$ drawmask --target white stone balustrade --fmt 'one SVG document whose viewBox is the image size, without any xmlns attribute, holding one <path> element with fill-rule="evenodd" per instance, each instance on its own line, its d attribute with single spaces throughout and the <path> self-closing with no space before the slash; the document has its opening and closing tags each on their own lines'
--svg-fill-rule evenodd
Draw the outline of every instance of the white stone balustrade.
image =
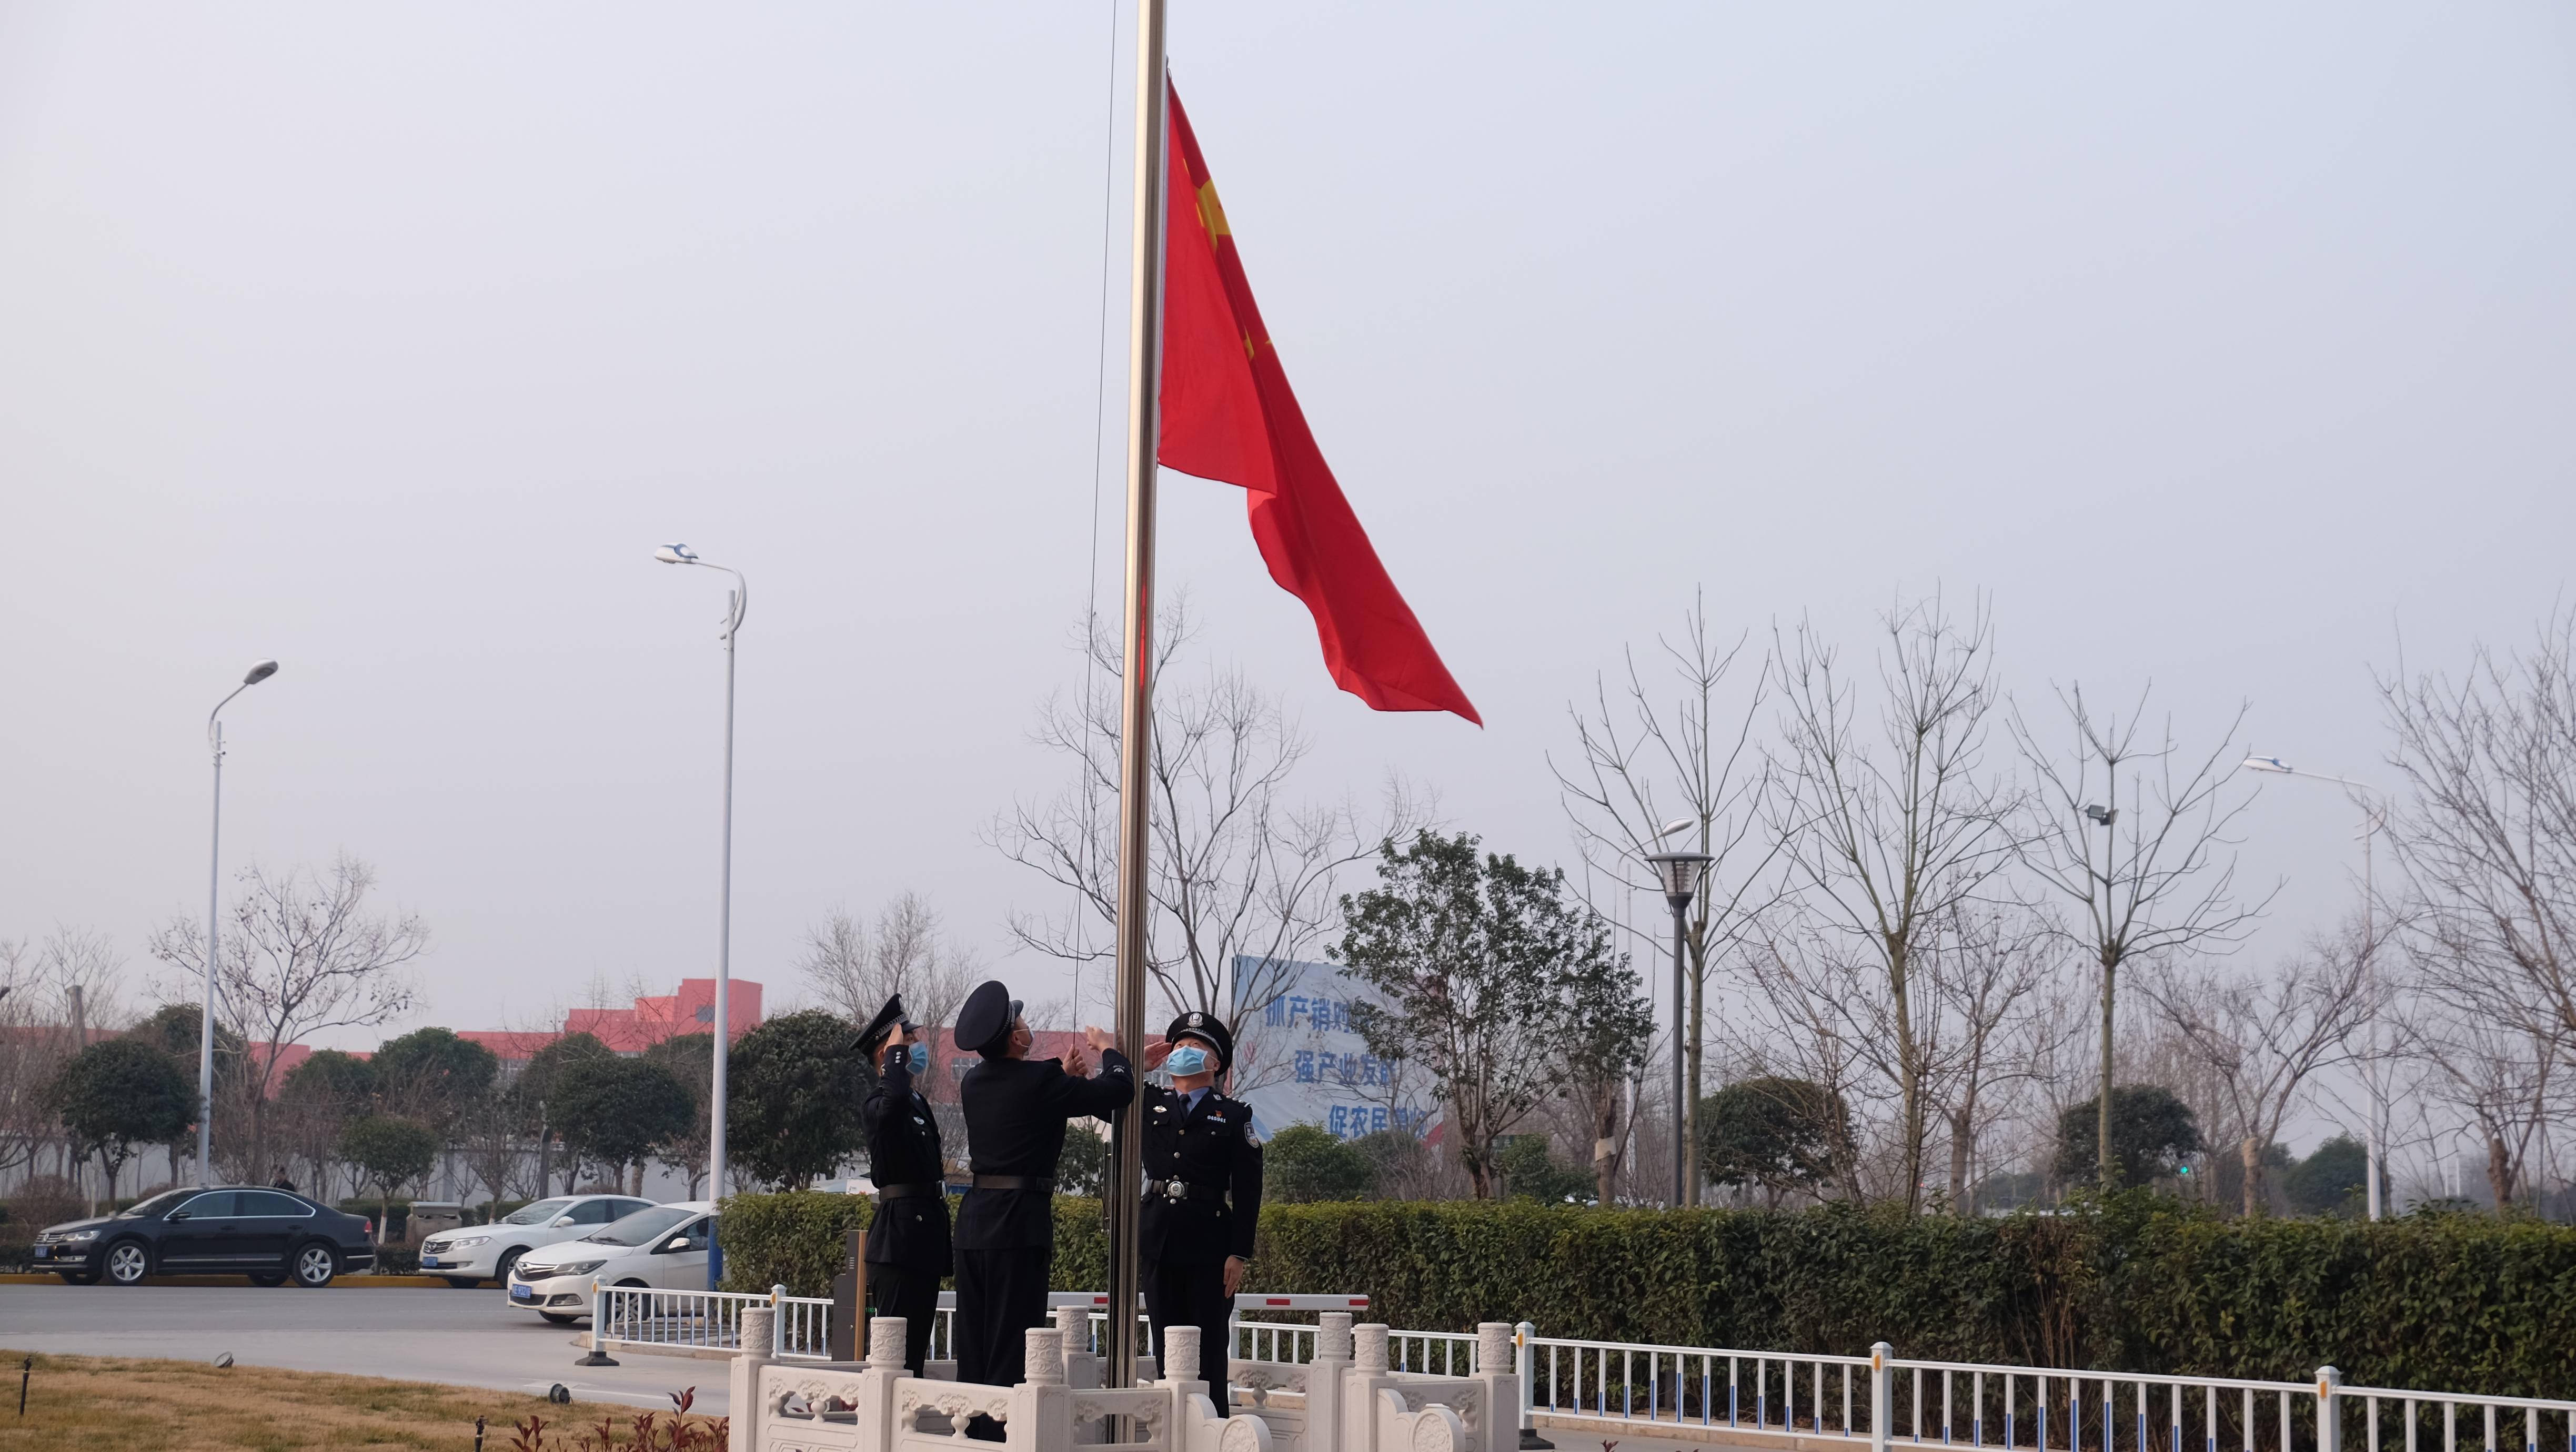
<svg viewBox="0 0 2576 1452">
<path fill-rule="evenodd" d="M 1054 1323 L 1025 1333 L 1025 1381 L 1010 1389 L 904 1375 L 904 1322 L 884 1316 L 870 1322 L 866 1363 L 853 1367 L 778 1362 L 772 1337 L 746 1313 L 743 1352 L 732 1363 L 733 1445 L 755 1452 L 969 1452 L 968 1424 L 980 1416 L 996 1424 L 1003 1452 L 1063 1452 L 1104 1444 L 1115 1426 L 1117 1452 L 1511 1452 L 1519 1411 L 1510 1326 L 1491 1322 L 1478 1327 L 1479 1375 L 1446 1378 L 1390 1371 L 1386 1326 L 1353 1326 L 1347 1312 L 1322 1314 L 1315 1361 L 1303 1364 L 1233 1361 L 1236 1415 L 1220 1418 L 1200 1372 L 1207 1351 L 1194 1327 L 1166 1330 L 1167 1375 L 1129 1390 L 1099 1387 L 1099 1359 L 1088 1352 L 1088 1312 L 1070 1307 Z"/>
</svg>

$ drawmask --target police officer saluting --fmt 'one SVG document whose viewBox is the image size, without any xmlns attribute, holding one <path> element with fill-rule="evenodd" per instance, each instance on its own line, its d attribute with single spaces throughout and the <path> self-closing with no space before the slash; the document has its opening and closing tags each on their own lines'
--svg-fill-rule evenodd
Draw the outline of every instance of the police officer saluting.
<svg viewBox="0 0 2576 1452">
<path fill-rule="evenodd" d="M 1086 1027 L 1084 1037 L 1103 1063 L 1096 1079 L 1079 1048 L 1061 1060 L 1028 1058 L 1034 1037 L 1021 1018 L 1022 1005 L 999 982 L 987 981 L 973 990 L 957 1017 L 956 1042 L 984 1056 L 960 1083 L 973 1177 L 956 1222 L 956 1350 L 960 1380 L 1007 1387 L 1023 1380 L 1025 1331 L 1047 1324 L 1046 1292 L 1054 1239 L 1053 1186 L 1069 1120 L 1082 1117 L 1112 1118 L 1133 1103 L 1135 1086 L 1128 1062 L 1108 1032 Z M 977 1417 L 968 1434 L 994 1440 L 999 1430 Z"/>
<path fill-rule="evenodd" d="M 1262 1154 L 1249 1105 L 1215 1092 L 1214 1082 L 1231 1068 L 1233 1046 L 1230 1031 L 1212 1015 L 1192 1011 L 1174 1020 L 1164 1036 L 1172 1046 L 1160 1065 L 1173 1075 L 1170 1090 L 1148 1088 L 1142 1109 L 1143 1155 L 1148 1182 L 1141 1212 L 1141 1279 L 1158 1365 L 1162 1363 L 1166 1328 L 1175 1324 L 1200 1327 L 1203 1371 L 1219 1415 L 1229 1415 L 1230 1310 L 1255 1246 L 1262 1184 Z"/>
<path fill-rule="evenodd" d="M 865 1240 L 866 1283 L 875 1314 L 905 1318 L 907 1366 L 912 1376 L 922 1375 L 932 1331 L 941 1280 L 951 1272 L 952 1248 L 941 1139 L 930 1105 L 914 1087 L 914 1077 L 928 1068 L 928 1048 L 897 996 L 890 997 L 860 1038 L 862 1051 L 881 1060 L 880 1077 L 862 1106 L 861 1115 L 875 1191 L 875 1209 Z"/>
</svg>

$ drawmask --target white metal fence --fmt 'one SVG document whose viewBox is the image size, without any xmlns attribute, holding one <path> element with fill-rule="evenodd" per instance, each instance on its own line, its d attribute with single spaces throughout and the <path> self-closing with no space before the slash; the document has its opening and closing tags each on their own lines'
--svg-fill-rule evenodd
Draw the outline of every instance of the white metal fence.
<svg viewBox="0 0 2576 1452">
<path fill-rule="evenodd" d="M 2011 1452 L 2576 1452 L 2576 1401 L 2344 1385 L 2331 1366 L 2306 1383 L 1899 1359 L 1885 1344 L 1854 1356 L 1543 1337 L 1523 1322 L 1515 1339 L 1525 1427 L 1536 1417 L 1651 1433 L 1692 1427 L 1872 1444 L 1934 1444 Z M 729 1350 L 739 1344 L 740 1312 L 749 1305 L 774 1308 L 780 1357 L 821 1361 L 828 1356 L 831 1305 L 827 1299 L 790 1296 L 598 1286 L 593 1306 L 598 1342 L 648 1351 Z M 1238 1296 L 1233 1353 L 1236 1359 L 1303 1364 L 1316 1355 L 1316 1312 L 1367 1312 L 1363 1296 Z M 1467 1333 L 1390 1330 L 1389 1353 L 1393 1370 L 1447 1376 L 1480 1374 L 1478 1339 Z M 1108 1318 L 1105 1294 L 1051 1293 L 1049 1307 L 1087 1306 L 1093 1351 L 1101 1349 Z M 955 1296 L 940 1295 L 930 1358 L 953 1360 Z"/>
</svg>

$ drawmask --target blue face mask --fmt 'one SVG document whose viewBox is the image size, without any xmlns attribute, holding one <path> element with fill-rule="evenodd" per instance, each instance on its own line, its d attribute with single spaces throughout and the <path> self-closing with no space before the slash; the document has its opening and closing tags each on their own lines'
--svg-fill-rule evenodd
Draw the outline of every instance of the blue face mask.
<svg viewBox="0 0 2576 1452">
<path fill-rule="evenodd" d="M 929 1066 L 929 1051 L 926 1043 L 914 1043 L 909 1047 L 908 1058 L 910 1072 L 916 1075 L 926 1073 Z"/>
<path fill-rule="evenodd" d="M 1187 1076 L 1204 1072 L 1210 1065 L 1205 1051 L 1195 1046 L 1183 1046 L 1172 1051 L 1166 1060 L 1166 1067 L 1174 1076 Z"/>
</svg>

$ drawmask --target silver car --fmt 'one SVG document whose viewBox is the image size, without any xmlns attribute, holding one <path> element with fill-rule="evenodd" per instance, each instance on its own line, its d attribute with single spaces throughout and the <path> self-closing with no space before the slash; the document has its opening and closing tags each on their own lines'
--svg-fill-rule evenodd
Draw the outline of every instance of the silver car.
<svg viewBox="0 0 2576 1452">
<path fill-rule="evenodd" d="M 418 1263 L 423 1274 L 443 1276 L 456 1287 L 471 1287 L 488 1280 L 507 1284 L 513 1266 L 530 1250 L 586 1235 L 653 1203 L 637 1197 L 618 1195 L 575 1195 L 537 1200 L 492 1224 L 441 1232 L 422 1243 Z"/>
</svg>

